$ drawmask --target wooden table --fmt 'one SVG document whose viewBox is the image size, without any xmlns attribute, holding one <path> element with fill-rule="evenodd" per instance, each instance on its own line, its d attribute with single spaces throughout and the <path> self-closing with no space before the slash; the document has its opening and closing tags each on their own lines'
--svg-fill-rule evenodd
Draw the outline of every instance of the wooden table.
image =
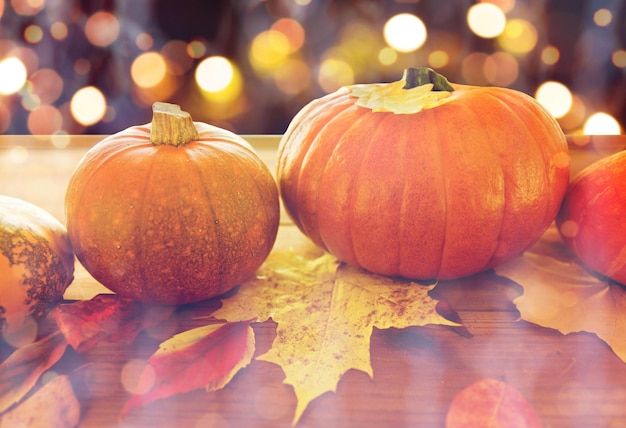
<svg viewBox="0 0 626 428">
<path fill-rule="evenodd" d="M 420 327 L 404 329 L 375 330 L 371 338 L 371 356 L 374 378 L 360 371 L 349 370 L 339 382 L 336 393 L 327 393 L 311 402 L 299 422 L 299 427 L 442 427 L 452 398 L 461 390 L 474 382 L 487 377 L 505 380 L 524 395 L 539 415 L 545 427 L 626 427 L 626 364 L 614 355 L 606 345 L 590 334 L 563 334 L 519 320 L 512 299 L 521 293 L 520 287 L 487 271 L 467 279 L 442 283 L 437 286 L 437 298 L 447 301 L 460 316 L 471 337 L 444 326 Z M 121 368 L 131 359 L 148 358 L 159 342 L 143 334 L 132 346 L 104 344 L 82 355 L 69 351 L 55 369 L 61 372 L 89 364 L 88 378 L 74 387 L 83 406 L 82 427 L 210 427 L 289 427 L 296 403 L 292 387 L 282 383 L 284 375 L 279 365 L 254 360 L 222 390 L 208 393 L 200 390 L 176 396 L 136 410 L 121 423 L 116 416 L 128 397 L 120 382 Z M 63 203 L 66 186 L 72 170 L 87 148 L 100 140 L 102 136 L 72 136 L 65 148 L 55 148 L 46 136 L 0 136 L 0 193 L 25 199 L 38 205 L 64 221 Z M 76 279 L 64 295 L 67 300 L 83 300 L 105 291 L 77 262 Z M 312 246 L 283 213 L 276 248 L 308 251 Z M 249 140 L 271 169 L 275 170 L 275 154 L 278 136 L 248 136 Z M 571 150 L 574 173 L 592 160 L 624 147 L 606 146 L 602 150 L 575 147 Z M 276 325 L 271 322 L 254 324 L 257 341 L 257 355 L 266 352 L 274 339 Z M 181 320 L 181 329 L 199 325 L 198 317 L 211 313 L 219 302 L 205 302 L 194 307 L 187 319 Z"/>
</svg>

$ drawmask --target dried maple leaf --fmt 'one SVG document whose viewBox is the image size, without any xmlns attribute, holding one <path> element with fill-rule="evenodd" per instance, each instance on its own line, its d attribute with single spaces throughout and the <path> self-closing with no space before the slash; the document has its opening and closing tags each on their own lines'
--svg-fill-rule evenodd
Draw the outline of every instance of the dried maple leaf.
<svg viewBox="0 0 626 428">
<path fill-rule="evenodd" d="M 50 315 L 56 322 L 60 330 L 65 336 L 72 347 L 78 352 L 85 352 L 92 348 L 102 341 L 114 342 L 120 340 L 130 344 L 141 331 L 158 323 L 170 317 L 174 310 L 174 306 L 148 305 L 112 294 L 100 294 L 89 300 L 60 305 L 53 310 Z"/>
<path fill-rule="evenodd" d="M 549 231 L 537 245 L 522 255 L 496 268 L 496 274 L 509 278 L 523 287 L 523 294 L 513 300 L 520 314 L 520 318 L 541 326 L 558 330 L 563 334 L 578 332 L 586 332 L 594 334 L 608 344 L 619 358 L 626 362 L 626 290 L 621 285 L 603 281 L 593 276 L 574 258 L 569 256 L 564 244 L 559 242 L 553 231 Z"/>
<path fill-rule="evenodd" d="M 40 340 L 23 346 L 14 351 L 0 366 L 0 414 L 19 401 L 35 386 L 40 376 L 62 358 L 68 345 L 64 336 L 60 332 L 56 331 Z"/>
<path fill-rule="evenodd" d="M 242 322 L 213 324 L 192 329 L 176 335 L 161 344 L 159 348 L 148 360 L 148 364 L 140 375 L 138 384 L 135 389 L 142 392 L 132 395 L 121 411 L 121 416 L 133 409 L 159 399 L 201 388 L 211 391 L 223 388 L 237 372 L 248 365 L 252 359 L 255 349 L 254 334 L 249 321 Z"/>
<path fill-rule="evenodd" d="M 305 259 L 292 252 L 275 252 L 270 255 L 258 277 L 243 284 L 235 295 L 223 301 L 223 306 L 213 314 L 217 318 L 233 321 L 252 318 L 262 321 L 272 318 L 278 324 L 276 336 L 270 351 L 256 358 L 281 365 L 286 375 L 284 382 L 293 386 L 298 402 L 293 422 L 297 423 L 309 402 L 328 391 L 334 391 L 342 375 L 350 369 L 357 369 L 374 376 L 370 361 L 370 338 L 374 327 L 383 329 L 393 327 L 400 328 L 433 324 L 458 325 L 440 316 L 436 310 L 437 301 L 429 297 L 428 293 L 434 286 L 425 286 L 372 274 L 338 262 L 328 254 L 312 260 Z"/>
<path fill-rule="evenodd" d="M 48 382 L 34 394 L 25 400 L 18 406 L 0 416 L 0 428 L 28 427 L 33 428 L 47 428 L 52 425 L 57 428 L 71 428 L 79 426 L 80 418 L 80 406 L 68 377 L 60 374 Z"/>
<path fill-rule="evenodd" d="M 541 423 L 534 410 L 527 401 L 517 390 L 507 383 L 494 379 L 482 379 L 459 392 L 454 398 L 451 404 L 446 417 L 446 428 L 471 428 L 478 427 L 541 428 Z"/>
</svg>

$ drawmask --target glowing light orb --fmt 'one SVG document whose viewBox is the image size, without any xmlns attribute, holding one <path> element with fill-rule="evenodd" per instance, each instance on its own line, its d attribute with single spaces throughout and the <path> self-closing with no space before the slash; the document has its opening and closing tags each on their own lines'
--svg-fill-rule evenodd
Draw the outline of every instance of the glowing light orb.
<svg viewBox="0 0 626 428">
<path fill-rule="evenodd" d="M 506 17 L 501 8 L 491 3 L 479 3 L 470 7 L 467 14 L 467 23 L 472 32 L 478 36 L 484 38 L 494 38 L 498 36 L 504 31 L 506 24 Z"/>
<path fill-rule="evenodd" d="M 536 28 L 530 22 L 523 19 L 512 19 L 507 22 L 504 31 L 497 38 L 498 44 L 505 50 L 511 53 L 523 55 L 531 51 L 537 45 L 538 35 Z"/>
<path fill-rule="evenodd" d="M 597 112 L 588 117 L 583 127 L 583 133 L 586 135 L 619 135 L 621 132 L 621 127 L 618 121 L 612 115 L 602 112 Z"/>
<path fill-rule="evenodd" d="M 326 59 L 321 63 L 318 74 L 318 82 L 324 91 L 328 93 L 332 92 L 340 88 L 340 87 L 350 85 L 354 83 L 354 72 L 351 66 L 347 62 L 336 59 Z"/>
<path fill-rule="evenodd" d="M 25 28 L 23 35 L 25 40 L 29 43 L 34 44 L 39 43 L 43 38 L 44 33 L 42 29 L 39 25 L 31 24 Z"/>
<path fill-rule="evenodd" d="M 151 88 L 156 86 L 164 80 L 167 72 L 167 63 L 161 54 L 157 52 L 145 52 L 136 57 L 131 66 L 131 77 L 136 85 L 142 88 Z"/>
<path fill-rule="evenodd" d="M 287 38 L 289 42 L 290 52 L 295 52 L 299 50 L 304 43 L 305 37 L 305 33 L 304 29 L 299 22 L 293 19 L 289 18 L 281 18 L 272 25 L 271 30 L 278 31 L 284 34 Z"/>
<path fill-rule="evenodd" d="M 234 73 L 233 66 L 229 60 L 221 56 L 213 56 L 205 59 L 196 67 L 195 77 L 197 84 L 204 90 L 210 92 L 217 92 L 226 88 L 232 81 Z"/>
<path fill-rule="evenodd" d="M 427 30 L 422 20 L 413 14 L 405 13 L 401 13 L 390 18 L 385 24 L 383 29 L 383 33 L 385 40 L 389 46 L 400 52 L 411 52 L 420 48 L 425 42 L 427 38 Z"/>
<path fill-rule="evenodd" d="M 379 62 L 383 65 L 389 65 L 393 64 L 397 61 L 398 55 L 396 51 L 392 48 L 388 46 L 383 48 L 379 51 L 378 58 Z"/>
<path fill-rule="evenodd" d="M 63 22 L 58 21 L 53 23 L 52 23 L 50 27 L 50 33 L 51 35 L 54 39 L 59 41 L 64 40 L 67 38 L 69 31 L 67 25 Z"/>
<path fill-rule="evenodd" d="M 89 42 L 100 47 L 105 47 L 110 45 L 117 40 L 120 30 L 120 24 L 117 18 L 111 13 L 103 11 L 99 11 L 90 16 L 87 20 L 85 26 L 85 35 Z"/>
<path fill-rule="evenodd" d="M 611 23 L 613 16 L 612 17 L 612 12 L 608 9 L 604 8 L 600 8 L 594 13 L 593 18 L 594 23 L 598 26 L 603 27 L 607 26 Z"/>
<path fill-rule="evenodd" d="M 263 73 L 273 71 L 284 62 L 292 51 L 292 46 L 288 38 L 283 32 L 275 30 L 268 30 L 260 33 L 254 38 L 250 46 L 249 56 L 252 66 L 259 72 Z"/>
<path fill-rule="evenodd" d="M 70 102 L 70 110 L 72 115 L 77 122 L 85 126 L 90 126 L 100 121 L 104 116 L 106 112 L 107 106 L 105 97 L 98 88 L 92 86 L 88 86 L 80 89 L 74 94 Z"/>
<path fill-rule="evenodd" d="M 541 84 L 536 90 L 535 97 L 539 103 L 545 107 L 551 115 L 556 118 L 560 118 L 566 115 L 570 110 L 573 103 L 573 97 L 571 91 L 562 83 L 554 81 L 548 81 Z"/>
<path fill-rule="evenodd" d="M 541 60 L 547 65 L 553 65 L 557 63 L 560 57 L 560 53 L 557 47 L 550 45 L 541 50 Z"/>
<path fill-rule="evenodd" d="M 0 61 L 0 75 L 3 79 L 0 79 L 0 94 L 5 95 L 9 95 L 17 93 L 22 88 L 26 82 L 27 76 L 27 72 L 26 67 L 20 59 L 14 57 L 10 57 Z"/>
<path fill-rule="evenodd" d="M 214 56 L 203 59 L 197 67 L 195 73 L 195 78 L 197 85 L 202 89 L 202 95 L 207 99 L 219 103 L 228 103 L 234 101 L 240 96 L 243 86 L 243 82 L 241 74 L 236 65 L 226 58 L 221 56 Z"/>
<path fill-rule="evenodd" d="M 448 53 L 442 50 L 435 50 L 428 55 L 428 63 L 431 67 L 436 68 L 440 68 L 444 67 L 448 64 L 450 59 Z"/>
</svg>

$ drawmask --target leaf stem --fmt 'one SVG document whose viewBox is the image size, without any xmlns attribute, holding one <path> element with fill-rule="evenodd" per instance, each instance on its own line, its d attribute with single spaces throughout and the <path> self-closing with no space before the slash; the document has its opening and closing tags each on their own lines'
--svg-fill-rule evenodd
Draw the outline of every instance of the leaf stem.
<svg viewBox="0 0 626 428">
<path fill-rule="evenodd" d="M 403 89 L 411 89 L 426 84 L 434 84 L 432 91 L 446 91 L 451 92 L 455 90 L 450 84 L 446 77 L 427 67 L 420 67 L 412 68 L 413 67 L 404 69 L 403 78 L 406 83 Z"/>
<path fill-rule="evenodd" d="M 150 136 L 150 140 L 153 144 L 158 145 L 168 144 L 179 147 L 191 141 L 199 138 L 198 132 L 192 119 L 189 113 L 182 111 L 179 105 L 160 102 L 155 102 L 153 106 L 152 126 Z"/>
</svg>

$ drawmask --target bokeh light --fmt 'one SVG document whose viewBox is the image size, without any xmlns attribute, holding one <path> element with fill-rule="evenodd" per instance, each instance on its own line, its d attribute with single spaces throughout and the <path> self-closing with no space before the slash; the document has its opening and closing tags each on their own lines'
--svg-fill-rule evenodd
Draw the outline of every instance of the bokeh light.
<svg viewBox="0 0 626 428">
<path fill-rule="evenodd" d="M 398 57 L 397 53 L 392 47 L 386 46 L 379 51 L 378 58 L 379 62 L 383 65 L 389 66 L 393 64 L 397 61 Z"/>
<path fill-rule="evenodd" d="M 484 75 L 488 83 L 498 86 L 507 87 L 513 84 L 519 76 L 519 67 L 518 62 L 515 57 L 508 53 L 504 52 L 497 52 L 490 55 L 484 59 L 483 70 Z"/>
<path fill-rule="evenodd" d="M 603 112 L 596 112 L 586 119 L 583 129 L 583 134 L 588 135 L 616 135 L 621 134 L 621 128 L 619 122 L 610 114 Z"/>
<path fill-rule="evenodd" d="M 38 135 L 51 135 L 59 131 L 62 127 L 63 120 L 60 111 L 54 106 L 44 104 L 33 109 L 30 113 L 28 119 L 28 127 L 31 134 Z"/>
<path fill-rule="evenodd" d="M 541 59 L 544 64 L 549 65 L 553 65 L 559 61 L 560 55 L 559 49 L 554 46 L 550 45 L 542 49 L 541 54 Z"/>
<path fill-rule="evenodd" d="M 152 48 L 154 44 L 154 39 L 150 34 L 143 32 L 136 36 L 135 41 L 136 46 L 142 51 L 146 51 Z"/>
<path fill-rule="evenodd" d="M 42 10 L 45 5 L 45 0 L 11 0 L 10 2 L 12 7 L 18 15 L 28 16 L 32 16 L 38 14 Z"/>
<path fill-rule="evenodd" d="M 206 52 L 206 45 L 202 41 L 198 40 L 193 40 L 187 44 L 187 48 L 186 51 L 190 58 L 200 58 L 204 56 Z"/>
<path fill-rule="evenodd" d="M 80 2 L 67 6 L 63 2 L 40 0 L 0 0 L 0 75 L 0 133 L 26 133 L 49 131 L 66 142 L 64 135 L 83 132 L 110 133 L 148 120 L 153 101 L 174 102 L 193 114 L 195 120 L 211 123 L 245 134 L 281 134 L 302 105 L 348 84 L 397 81 L 405 67 L 428 66 L 445 74 L 450 81 L 465 84 L 509 87 L 539 97 L 567 133 L 580 133 L 591 112 L 600 110 L 613 117 L 623 131 L 626 120 L 626 46 L 620 26 L 626 19 L 626 9 L 613 3 L 565 2 L 532 3 L 513 0 L 479 0 L 454 4 L 416 0 L 390 0 L 382 2 L 315 2 L 308 0 L 266 1 L 248 2 L 244 8 L 237 2 L 207 2 L 206 19 L 199 19 L 197 10 L 181 10 L 174 16 L 167 2 L 150 3 L 149 7 L 113 3 L 91 4 Z M 76 95 L 89 86 L 99 93 L 97 113 L 86 119 L 74 108 Z M 562 82 L 559 90 L 547 84 Z"/>
<path fill-rule="evenodd" d="M 221 56 L 214 56 L 204 59 L 198 66 L 195 73 L 196 82 L 204 90 L 210 92 L 218 92 L 224 90 L 232 81 L 234 73 L 233 66 L 229 60 Z"/>
<path fill-rule="evenodd" d="M 499 7 L 505 14 L 508 13 L 514 9 L 516 4 L 516 0 L 479 0 L 480 2 L 485 3 L 490 3 L 495 5 Z"/>
<path fill-rule="evenodd" d="M 593 16 L 593 20 L 595 24 L 601 27 L 607 27 L 611 22 L 613 17 L 612 12 L 608 9 L 604 8 L 600 8 L 594 12 Z"/>
<path fill-rule="evenodd" d="M 487 38 L 494 38 L 498 36 L 504 31 L 506 23 L 506 17 L 503 11 L 497 5 L 490 3 L 477 3 L 469 8 L 467 15 L 467 23 L 472 32 L 480 37 Z"/>
<path fill-rule="evenodd" d="M 162 48 L 160 52 L 167 64 L 167 70 L 173 74 L 179 76 L 183 75 L 193 67 L 193 59 L 187 54 L 187 43 L 181 40 L 173 40 L 166 43 Z"/>
<path fill-rule="evenodd" d="M 72 115 L 77 122 L 85 126 L 89 126 L 95 124 L 103 118 L 106 112 L 107 106 L 105 97 L 99 89 L 92 86 L 88 86 L 77 91 L 72 98 L 70 103 L 70 107 Z"/>
<path fill-rule="evenodd" d="M 39 43 L 43 38 L 43 32 L 42 28 L 38 25 L 32 24 L 25 28 L 23 37 L 26 42 L 33 44 Z"/>
<path fill-rule="evenodd" d="M 0 80 L 0 94 L 9 95 L 16 93 L 23 87 L 26 82 L 27 76 L 27 71 L 25 65 L 20 59 L 14 57 L 10 57 L 0 61 Z"/>
<path fill-rule="evenodd" d="M 308 87 L 311 79 L 310 71 L 306 63 L 302 60 L 297 58 L 289 59 L 274 73 L 274 80 L 278 88 L 285 94 L 294 95 L 301 93 Z"/>
<path fill-rule="evenodd" d="M 613 54 L 612 53 L 611 60 L 615 67 L 622 68 L 626 68 L 626 50 L 621 49 L 617 49 Z"/>
<path fill-rule="evenodd" d="M 161 54 L 157 52 L 147 52 L 141 54 L 133 61 L 130 72 L 132 79 L 136 85 L 142 88 L 151 88 L 156 86 L 163 81 L 167 72 L 167 65 L 165 60 Z"/>
<path fill-rule="evenodd" d="M 250 61 L 255 70 L 260 73 L 267 73 L 274 70 L 287 59 L 292 50 L 292 46 L 287 36 L 282 32 L 274 30 L 268 30 L 258 34 L 253 40 L 250 47 Z"/>
<path fill-rule="evenodd" d="M 539 86 L 535 94 L 535 97 L 540 104 L 544 106 L 553 117 L 557 118 L 561 118 L 567 114 L 571 108 L 573 103 L 573 97 L 571 91 L 562 83 L 554 81 L 546 81 Z"/>
<path fill-rule="evenodd" d="M 285 35 L 289 43 L 289 49 L 290 53 L 298 51 L 304 43 L 305 39 L 305 31 L 299 22 L 293 19 L 287 18 L 278 19 L 271 27 L 271 30 L 279 32 Z"/>
<path fill-rule="evenodd" d="M 85 25 L 85 35 L 89 41 L 91 43 L 96 46 L 105 47 L 110 45 L 118 39 L 120 30 L 120 24 L 117 18 L 111 13 L 103 11 L 99 11 L 89 17 Z"/>
<path fill-rule="evenodd" d="M 213 56 L 204 59 L 197 67 L 195 73 L 195 79 L 197 84 L 202 90 L 205 98 L 214 102 L 223 103 L 231 102 L 237 99 L 241 93 L 243 84 L 240 72 L 236 66 L 227 58 L 220 56 Z"/>
<path fill-rule="evenodd" d="M 414 15 L 409 13 L 402 13 L 393 16 L 384 24 L 383 34 L 386 41 L 391 47 L 400 52 L 411 52 L 420 48 L 425 42 L 427 38 L 427 30 L 425 25 L 421 19 Z"/>
<path fill-rule="evenodd" d="M 63 22 L 57 21 L 58 22 L 53 22 L 50 27 L 50 33 L 53 38 L 58 41 L 61 41 L 66 39 L 69 33 L 67 25 Z"/>
<path fill-rule="evenodd" d="M 507 21 L 504 30 L 497 38 L 498 43 L 504 50 L 514 54 L 526 54 L 533 50 L 537 44 L 538 40 L 538 36 L 536 28 L 529 21 L 522 19 L 512 19 Z"/>
<path fill-rule="evenodd" d="M 428 55 L 428 63 L 430 67 L 436 68 L 440 68 L 444 67 L 448 64 L 450 59 L 448 53 L 442 50 L 435 50 Z"/>
<path fill-rule="evenodd" d="M 62 77 L 53 69 L 39 69 L 31 75 L 29 80 L 32 85 L 32 93 L 37 96 L 40 102 L 44 104 L 51 104 L 58 100 L 62 94 L 64 85 Z"/>
<path fill-rule="evenodd" d="M 318 74 L 318 83 L 323 89 L 325 91 L 329 93 L 334 91 L 344 86 L 354 84 L 354 73 L 349 64 L 344 61 L 335 59 L 325 59 L 320 66 Z"/>
</svg>

